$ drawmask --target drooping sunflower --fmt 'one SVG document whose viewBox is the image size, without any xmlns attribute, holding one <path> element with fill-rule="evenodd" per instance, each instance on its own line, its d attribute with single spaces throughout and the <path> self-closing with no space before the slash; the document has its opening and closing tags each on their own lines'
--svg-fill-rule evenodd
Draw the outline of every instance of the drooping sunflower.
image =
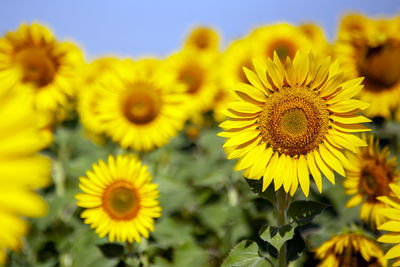
<svg viewBox="0 0 400 267">
<path fill-rule="evenodd" d="M 186 88 L 185 92 L 189 99 L 191 112 L 190 116 L 195 116 L 203 112 L 210 110 L 215 96 L 217 92 L 217 86 L 215 77 L 211 69 L 215 59 L 214 55 L 200 55 L 196 50 L 190 49 L 184 49 L 177 53 L 170 56 L 166 61 L 164 66 L 166 74 L 168 71 L 174 81 L 181 84 Z"/>
<path fill-rule="evenodd" d="M 378 247 L 374 241 L 358 233 L 347 233 L 334 236 L 332 238 L 321 245 L 316 251 L 316 258 L 321 260 L 319 267 L 347 267 L 358 266 L 379 267 L 383 267 L 387 266 L 387 261 L 385 260 L 383 251 Z"/>
<path fill-rule="evenodd" d="M 219 36 L 217 32 L 211 28 L 207 27 L 197 27 L 192 30 L 188 36 L 185 41 L 185 45 L 184 46 L 185 48 L 194 49 L 200 52 L 209 52 L 214 53 L 218 52 L 219 46 Z"/>
<path fill-rule="evenodd" d="M 149 231 L 154 231 L 154 218 L 161 217 L 161 208 L 157 199 L 159 195 L 157 185 L 151 182 L 152 178 L 146 166 L 142 166 L 140 161 L 136 156 L 130 155 L 120 155 L 115 158 L 109 155 L 107 165 L 104 161 L 100 160 L 98 164 L 93 164 L 93 171 L 86 171 L 87 177 L 79 177 L 80 182 L 79 186 L 84 193 L 77 194 L 76 196 L 78 206 L 85 208 L 81 215 L 85 223 L 91 226 L 101 238 L 107 235 L 111 242 L 117 241 L 140 242 L 142 237 L 149 238 Z"/>
<path fill-rule="evenodd" d="M 386 207 L 379 210 L 381 214 L 387 217 L 388 221 L 378 227 L 379 230 L 387 231 L 389 232 L 378 238 L 378 242 L 393 244 L 397 244 L 389 250 L 385 255 L 385 258 L 389 259 L 396 258 L 396 260 L 393 266 L 400 266 L 400 203 L 400 184 L 391 184 L 390 187 L 394 195 L 392 196 L 382 196 L 377 198 L 384 203 L 385 203 Z"/>
<path fill-rule="evenodd" d="M 392 117 L 392 112 L 398 108 L 400 96 L 400 27 L 398 27 L 393 19 L 379 20 L 374 20 L 358 15 L 350 15 L 344 18 L 339 28 L 338 39 L 335 45 L 335 56 L 341 60 L 346 75 L 352 78 L 361 76 L 365 77 L 364 82 L 364 89 L 359 96 L 361 100 L 368 102 L 372 105 L 364 112 L 368 117 L 380 116 L 388 119 Z"/>
<path fill-rule="evenodd" d="M 100 93 L 97 102 L 96 111 L 101 122 L 102 128 L 107 136 L 111 137 L 113 141 L 117 142 L 124 148 L 131 148 L 138 151 L 148 151 L 165 144 L 181 130 L 187 118 L 187 97 L 185 93 L 185 87 L 175 83 L 173 79 L 163 75 L 160 75 L 158 71 L 149 76 L 149 71 L 144 71 L 141 63 L 127 60 L 113 67 L 113 72 L 104 73 L 99 79 L 96 90 Z"/>
<path fill-rule="evenodd" d="M 330 182 L 335 183 L 334 171 L 345 177 L 344 167 L 352 166 L 341 150 L 359 151 L 359 146 L 366 146 L 366 142 L 351 133 L 368 130 L 361 124 L 370 120 L 356 113 L 369 105 L 359 100 L 350 99 L 362 89 L 361 83 L 362 79 L 344 80 L 337 61 L 331 64 L 329 57 L 321 61 L 315 60 L 311 53 L 305 53 L 299 52 L 292 62 L 288 57 L 284 68 L 275 52 L 273 60 L 268 59 L 266 66 L 259 61 L 254 61 L 256 73 L 244 67 L 245 73 L 251 84 L 237 84 L 234 90 L 238 100 L 229 104 L 225 112 L 231 119 L 219 124 L 225 131 L 218 135 L 228 138 L 223 146 L 228 155 L 228 159 L 239 158 L 234 170 L 244 170 L 243 175 L 251 179 L 259 179 L 263 177 L 263 191 L 274 181 L 275 191 L 283 185 L 285 191 L 293 195 L 299 184 L 307 197 L 310 183 L 309 174 L 312 175 L 320 192 L 322 188 L 321 171 Z"/>
<path fill-rule="evenodd" d="M 373 228 L 382 224 L 385 220 L 385 216 L 377 211 L 385 206 L 387 206 L 376 198 L 383 196 L 388 196 L 392 193 L 388 185 L 399 180 L 396 157 L 389 158 L 390 154 L 389 148 L 385 147 L 380 152 L 379 144 L 379 140 L 374 140 L 373 134 L 366 136 L 364 133 L 361 138 L 368 143 L 368 147 L 361 148 L 359 154 L 346 153 L 346 155 L 353 164 L 355 169 L 347 170 L 347 177 L 343 183 L 345 189 L 345 193 L 349 195 L 354 195 L 346 204 L 347 208 L 353 207 L 361 203 L 360 218 L 371 225 Z"/>
<path fill-rule="evenodd" d="M 46 112 L 56 116 L 56 119 L 62 120 L 66 115 L 65 109 L 70 108 L 69 99 L 75 95 L 75 80 L 79 74 L 79 70 L 83 63 L 83 57 L 81 52 L 74 44 L 67 42 L 58 42 L 48 28 L 33 22 L 32 25 L 22 24 L 16 32 L 8 32 L 0 41 L 0 81 L 2 82 L 11 80 L 18 83 L 29 84 L 35 88 L 35 109 L 41 112 Z"/>
<path fill-rule="evenodd" d="M 0 115 L 2 119 L 0 122 L 0 131 L 1 135 L 0 142 L 0 226 L 2 230 L 0 233 L 0 265 L 5 264 L 7 251 L 19 251 L 22 247 L 22 237 L 28 233 L 28 224 L 23 217 L 39 217 L 45 215 L 47 211 L 47 206 L 40 196 L 36 194 L 34 190 L 46 186 L 50 183 L 50 160 L 46 157 L 39 155 L 37 152 L 43 148 L 44 143 L 37 114 L 33 108 L 33 92 L 25 86 L 20 86 L 17 88 L 6 88 L 3 83 L 0 86 Z"/>
</svg>

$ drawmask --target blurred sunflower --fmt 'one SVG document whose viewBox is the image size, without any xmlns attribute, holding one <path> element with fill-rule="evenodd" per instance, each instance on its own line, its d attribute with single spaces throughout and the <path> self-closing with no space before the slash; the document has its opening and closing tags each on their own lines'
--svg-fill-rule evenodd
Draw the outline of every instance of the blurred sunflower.
<svg viewBox="0 0 400 267">
<path fill-rule="evenodd" d="M 387 266 L 387 262 L 384 257 L 383 251 L 375 244 L 375 242 L 360 234 L 354 233 L 343 234 L 334 236 L 329 240 L 322 244 L 316 251 L 316 258 L 322 260 L 318 267 L 343 267 L 358 266 L 379 267 L 383 267 Z"/>
<path fill-rule="evenodd" d="M 297 27 L 286 23 L 282 23 L 280 24 L 263 26 L 256 29 L 252 32 L 249 38 L 253 39 L 255 44 L 255 52 L 258 58 L 265 60 L 272 57 L 275 51 L 283 64 L 285 63 L 287 57 L 293 60 L 296 53 L 299 49 L 312 49 L 315 55 L 320 54 L 320 43 L 316 42 L 312 42 L 304 32 Z"/>
<path fill-rule="evenodd" d="M 219 48 L 219 37 L 217 32 L 211 28 L 205 27 L 196 27 L 191 31 L 189 35 L 186 39 L 184 46 L 185 48 L 194 49 L 200 52 L 209 52 L 214 53 L 218 52 Z"/>
<path fill-rule="evenodd" d="M 0 81 L 6 76 L 14 80 L 25 84 L 29 84 L 35 88 L 35 108 L 40 111 L 49 113 L 56 116 L 60 120 L 65 119 L 67 113 L 66 109 L 72 108 L 68 100 L 75 95 L 75 80 L 78 76 L 79 70 L 83 63 L 83 59 L 81 51 L 73 44 L 68 42 L 57 42 L 48 28 L 36 23 L 30 25 L 22 24 L 16 32 L 8 32 L 4 37 L 0 39 Z"/>
<path fill-rule="evenodd" d="M 359 15 L 350 15 L 344 18 L 339 28 L 338 39 L 335 45 L 335 54 L 341 61 L 345 72 L 350 78 L 365 76 L 364 89 L 359 97 L 362 100 L 372 104 L 364 113 L 368 116 L 381 116 L 387 119 L 391 119 L 391 112 L 395 110 L 399 105 L 400 93 L 400 27 L 396 27 L 396 24 L 393 19 L 381 20 L 372 20 Z"/>
<path fill-rule="evenodd" d="M 387 231 L 390 233 L 387 233 L 378 238 L 378 242 L 393 244 L 397 244 L 389 250 L 384 257 L 388 259 L 397 258 L 393 266 L 400 266 L 400 184 L 391 184 L 390 187 L 395 196 L 382 196 L 377 198 L 386 204 L 386 208 L 383 208 L 378 211 L 387 217 L 388 221 L 378 227 L 379 230 Z"/>
<path fill-rule="evenodd" d="M 2 230 L 0 233 L 0 265 L 5 264 L 6 258 L 6 254 L 8 250 L 19 251 L 22 246 L 22 236 L 28 233 L 28 224 L 22 217 L 39 217 L 45 215 L 47 211 L 46 203 L 33 190 L 47 186 L 50 182 L 50 160 L 43 156 L 36 154 L 44 146 L 43 136 L 39 129 L 40 125 L 38 121 L 37 114 L 33 109 L 33 95 L 31 90 L 25 86 L 20 86 L 17 88 L 5 88 L 3 83 L 0 87 L 0 115 L 2 118 L 0 125 L 0 226 Z"/>
<path fill-rule="evenodd" d="M 299 26 L 298 29 L 303 32 L 314 45 L 318 47 L 319 51 L 322 55 L 328 56 L 332 56 L 333 53 L 331 45 L 329 44 L 323 31 L 321 27 L 320 28 L 317 24 L 311 23 L 304 23 Z M 313 48 L 313 52 L 315 50 L 314 46 Z"/>
<path fill-rule="evenodd" d="M 259 179 L 263 176 L 263 191 L 274 181 L 275 191 L 283 185 L 285 191 L 293 195 L 299 183 L 304 193 L 308 197 L 310 184 L 309 173 L 313 176 L 319 191 L 322 191 L 321 171 L 330 182 L 335 183 L 334 170 L 345 177 L 344 167 L 353 167 L 341 151 L 345 149 L 355 152 L 359 151 L 359 146 L 366 146 L 365 142 L 351 133 L 368 130 L 358 123 L 369 122 L 367 118 L 357 115 L 357 111 L 365 109 L 369 105 L 359 100 L 350 99 L 362 89 L 361 83 L 362 79 L 344 80 L 337 61 L 332 64 L 329 57 L 321 61 L 316 61 L 311 53 L 303 53 L 299 52 L 292 62 L 288 57 L 284 68 L 275 52 L 273 60 L 268 59 L 266 66 L 258 61 L 254 62 L 256 73 L 244 67 L 245 73 L 251 84 L 238 84 L 234 89 L 238 101 L 229 104 L 225 112 L 231 119 L 219 124 L 225 131 L 218 135 L 228 138 L 223 146 L 228 155 L 228 159 L 240 158 L 234 170 L 244 170 L 243 175 L 251 179 Z"/>
<path fill-rule="evenodd" d="M 111 242 L 117 241 L 140 242 L 142 236 L 149 239 L 149 231 L 154 231 L 154 218 L 161 217 L 161 208 L 157 199 L 159 195 L 157 185 L 151 182 L 152 178 L 146 166 L 142 166 L 140 161 L 135 156 L 129 155 L 120 155 L 115 158 L 109 155 L 107 165 L 104 161 L 100 160 L 98 164 L 93 164 L 93 171 L 86 171 L 87 177 L 79 177 L 80 182 L 79 186 L 84 193 L 77 194 L 76 196 L 78 206 L 85 208 L 81 215 L 85 223 L 91 226 L 101 238 L 107 235 Z"/>
<path fill-rule="evenodd" d="M 159 147 L 166 143 L 182 129 L 187 117 L 187 98 L 184 87 L 175 83 L 173 79 L 155 72 L 151 75 L 140 62 L 134 62 L 127 60 L 114 66 L 114 71 L 106 73 L 100 77 L 95 89 L 99 93 L 99 97 L 97 101 L 96 111 L 101 122 L 101 130 L 124 148 L 130 148 L 140 151 L 148 151 L 156 147 Z"/>
<path fill-rule="evenodd" d="M 169 57 L 164 67 L 165 68 L 164 73 L 168 72 L 172 75 L 175 82 L 182 84 L 186 89 L 186 93 L 189 99 L 191 111 L 190 117 L 195 116 L 211 109 L 214 98 L 217 92 L 217 86 L 215 77 L 211 70 L 211 67 L 215 59 L 212 55 L 206 55 L 200 56 L 194 49 L 185 49 Z"/>
<path fill-rule="evenodd" d="M 100 76 L 107 72 L 113 71 L 114 66 L 121 60 L 111 57 L 103 57 L 95 60 L 86 66 L 83 73 L 80 83 L 81 89 L 78 93 L 77 98 L 77 109 L 82 125 L 85 129 L 86 133 L 89 137 L 94 137 L 104 132 L 103 126 L 99 118 L 98 109 L 97 105 L 99 96 L 99 86 L 96 86 Z M 97 136 L 94 140 L 98 140 Z"/>
<path fill-rule="evenodd" d="M 389 159 L 390 153 L 389 147 L 384 147 L 381 152 L 379 148 L 379 140 L 374 140 L 374 135 L 363 135 L 362 139 L 368 143 L 368 147 L 361 148 L 359 154 L 345 153 L 356 169 L 347 170 L 347 177 L 343 183 L 345 189 L 345 193 L 349 195 L 354 195 L 346 204 L 347 208 L 353 207 L 361 203 L 360 218 L 366 222 L 371 224 L 372 227 L 378 226 L 384 222 L 385 218 L 383 214 L 379 214 L 377 211 L 386 205 L 377 199 L 377 197 L 384 196 L 388 196 L 391 194 L 389 184 L 399 180 L 399 175 L 396 169 L 397 165 L 396 156 Z"/>
</svg>

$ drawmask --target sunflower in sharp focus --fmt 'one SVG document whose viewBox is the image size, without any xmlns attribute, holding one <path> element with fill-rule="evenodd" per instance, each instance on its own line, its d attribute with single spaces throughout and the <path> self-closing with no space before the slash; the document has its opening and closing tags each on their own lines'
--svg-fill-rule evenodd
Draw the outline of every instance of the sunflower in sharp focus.
<svg viewBox="0 0 400 267">
<path fill-rule="evenodd" d="M 214 63 L 215 57 L 211 55 L 204 55 L 200 56 L 199 53 L 192 49 L 185 49 L 168 58 L 164 67 L 164 72 L 169 72 L 173 80 L 186 88 L 186 94 L 189 98 L 191 111 L 189 116 L 195 116 L 203 112 L 205 112 L 211 109 L 214 98 L 217 92 L 217 86 L 215 76 L 211 70 Z"/>
<path fill-rule="evenodd" d="M 142 166 L 140 161 L 134 155 L 120 155 L 115 158 L 109 155 L 107 165 L 104 161 L 100 160 L 98 164 L 93 164 L 93 171 L 87 171 L 87 177 L 79 177 L 80 182 L 79 186 L 84 193 L 77 194 L 76 196 L 78 206 L 85 208 L 81 215 L 85 223 L 91 226 L 101 238 L 107 235 L 111 242 L 117 241 L 128 242 L 132 243 L 141 241 L 141 236 L 149 239 L 149 231 L 154 231 L 154 218 L 161 217 L 161 208 L 157 199 L 159 195 L 157 185 L 151 182 L 152 178 L 146 166 Z"/>
<path fill-rule="evenodd" d="M 22 24 L 18 30 L 14 32 L 8 32 L 4 37 L 0 39 L 0 81 L 10 80 L 25 84 L 29 84 L 35 88 L 35 108 L 41 112 L 47 112 L 56 115 L 56 119 L 63 120 L 66 113 L 63 109 L 70 108 L 69 99 L 75 95 L 75 80 L 79 73 L 78 70 L 83 62 L 82 52 L 72 43 L 56 41 L 49 29 L 36 23 L 30 25 Z"/>
<path fill-rule="evenodd" d="M 354 195 L 348 202 L 346 206 L 348 208 L 353 207 L 361 203 L 360 218 L 366 222 L 371 224 L 373 228 L 382 224 L 385 220 L 384 214 L 379 214 L 378 209 L 387 206 L 376 198 L 382 196 L 388 196 L 391 194 L 389 184 L 399 180 L 399 175 L 396 169 L 397 165 L 396 157 L 389 158 L 391 152 L 387 146 L 380 151 L 379 146 L 379 140 L 374 140 L 373 135 L 368 135 L 363 134 L 362 139 L 368 143 L 368 147 L 361 148 L 359 154 L 346 153 L 349 159 L 355 167 L 355 169 L 347 170 L 347 177 L 343 183 L 345 189 L 345 193 L 349 195 Z"/>
<path fill-rule="evenodd" d="M 388 231 L 387 233 L 378 238 L 378 242 L 393 244 L 397 244 L 389 250 L 384 257 L 388 259 L 397 258 L 393 266 L 400 266 L 400 184 L 391 184 L 390 187 L 394 195 L 392 196 L 384 196 L 378 197 L 387 207 L 379 210 L 381 214 L 387 217 L 387 222 L 386 222 L 378 227 L 379 230 Z"/>
<path fill-rule="evenodd" d="M 330 182 L 335 183 L 334 171 L 345 177 L 344 167 L 353 167 L 341 150 L 350 150 L 357 153 L 360 146 L 366 146 L 366 142 L 351 133 L 368 130 L 360 124 L 370 120 L 356 113 L 367 108 L 367 104 L 359 100 L 350 99 L 362 89 L 361 83 L 362 79 L 344 80 L 337 61 L 331 64 L 329 57 L 321 61 L 315 60 L 311 53 L 303 53 L 299 52 L 292 62 L 288 57 L 284 68 L 275 52 L 273 60 L 268 59 L 266 66 L 258 61 L 254 62 L 256 72 L 243 68 L 251 84 L 237 84 L 234 90 L 238 100 L 229 104 L 225 112 L 231 119 L 219 124 L 225 131 L 218 135 L 228 138 L 223 146 L 228 155 L 228 159 L 239 158 L 234 170 L 244 170 L 243 175 L 251 179 L 259 179 L 263 177 L 263 191 L 274 181 L 275 191 L 283 185 L 285 191 L 293 195 L 300 184 L 304 194 L 308 197 L 310 184 L 309 173 L 313 176 L 319 191 L 322 191 L 321 171 Z"/>
<path fill-rule="evenodd" d="M 387 262 L 384 257 L 383 251 L 378 247 L 374 241 L 360 234 L 354 233 L 343 234 L 334 236 L 329 240 L 322 244 L 316 251 L 316 258 L 322 260 L 318 267 L 351 267 L 355 266 L 378 267 L 387 267 Z"/>
<path fill-rule="evenodd" d="M 181 130 L 187 118 L 187 98 L 184 87 L 156 71 L 153 75 L 149 75 L 140 62 L 127 61 L 118 63 L 118 66 L 114 66 L 114 71 L 101 76 L 96 89 L 100 93 L 97 103 L 97 113 L 103 129 L 106 135 L 110 137 L 124 148 L 131 148 L 138 151 L 148 151 L 165 144 Z"/>
<path fill-rule="evenodd" d="M 381 116 L 388 119 L 391 119 L 391 112 L 395 110 L 399 105 L 400 93 L 400 28 L 396 24 L 393 19 L 379 20 L 372 20 L 360 15 L 349 15 L 343 19 L 339 29 L 338 40 L 335 46 L 335 54 L 341 61 L 346 74 L 350 77 L 355 77 L 364 76 L 364 90 L 359 96 L 361 100 L 371 103 L 371 106 L 364 112 L 368 116 Z"/>
<path fill-rule="evenodd" d="M 189 35 L 186 39 L 184 47 L 190 49 L 194 49 L 200 52 L 209 52 L 214 53 L 218 52 L 219 48 L 219 38 L 218 33 L 211 28 L 205 27 L 197 27 L 191 31 Z"/>
<path fill-rule="evenodd" d="M 0 234 L 0 265 L 5 264 L 6 259 L 6 255 L 9 250 L 18 251 L 22 248 L 22 237 L 28 233 L 28 224 L 22 217 L 39 217 L 45 215 L 47 208 L 46 203 L 33 190 L 47 186 L 50 182 L 50 160 L 36 153 L 43 148 L 44 143 L 37 114 L 33 109 L 33 92 L 25 86 L 20 86 L 17 88 L 5 88 L 3 83 L 0 87 L 0 115 L 2 119 L 0 123 L 0 225 L 1 230 Z"/>
</svg>

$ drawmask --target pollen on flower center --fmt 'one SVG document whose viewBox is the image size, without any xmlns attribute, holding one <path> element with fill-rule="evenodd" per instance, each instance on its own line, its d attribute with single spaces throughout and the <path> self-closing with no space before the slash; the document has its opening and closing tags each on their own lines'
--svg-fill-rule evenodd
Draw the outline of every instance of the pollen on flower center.
<svg viewBox="0 0 400 267">
<path fill-rule="evenodd" d="M 307 129 L 307 119 L 305 114 L 303 110 L 298 108 L 294 108 L 296 109 L 291 109 L 286 111 L 282 114 L 281 123 L 281 129 L 287 134 L 292 136 L 296 136 L 305 133 Z"/>
<path fill-rule="evenodd" d="M 123 112 L 126 118 L 130 121 L 136 124 L 144 124 L 148 123 L 152 121 L 156 118 L 159 113 L 161 106 L 161 100 L 153 88 L 148 88 L 145 86 L 137 86 L 139 90 L 133 90 L 127 94 L 127 95 L 124 99 L 123 108 Z"/>
<path fill-rule="evenodd" d="M 294 88 L 284 88 L 270 96 L 269 100 L 265 105 L 259 117 L 259 122 L 263 140 L 275 150 L 291 156 L 305 154 L 314 149 L 322 142 L 329 128 L 329 113 L 325 105 L 324 100 L 319 97 L 317 93 L 305 87 L 298 87 Z"/>
<path fill-rule="evenodd" d="M 122 180 L 118 180 L 109 186 L 104 193 L 102 201 L 104 209 L 108 214 L 111 217 L 116 220 L 127 220 L 131 219 L 135 217 L 139 209 L 139 202 L 133 185 L 126 181 Z"/>
<path fill-rule="evenodd" d="M 388 89 L 397 83 L 400 79 L 400 46 L 397 45 L 390 42 L 385 43 L 379 46 L 368 47 L 363 50 L 363 56 L 359 58 L 358 64 L 358 68 L 362 76 L 365 76 L 366 90 L 377 91 L 384 89 Z"/>
<path fill-rule="evenodd" d="M 15 60 L 16 64 L 21 67 L 23 75 L 24 82 L 29 82 L 34 84 L 39 88 L 44 86 L 48 84 L 53 81 L 57 67 L 56 63 L 48 54 L 45 50 L 35 47 L 23 49 L 16 53 Z"/>
</svg>

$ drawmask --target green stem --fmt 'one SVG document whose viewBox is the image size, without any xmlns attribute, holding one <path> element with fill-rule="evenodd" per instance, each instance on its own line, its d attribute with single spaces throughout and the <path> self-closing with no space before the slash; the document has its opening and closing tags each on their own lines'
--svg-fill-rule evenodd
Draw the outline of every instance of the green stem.
<svg viewBox="0 0 400 267">
<path fill-rule="evenodd" d="M 280 188 L 277 193 L 277 200 L 276 206 L 277 216 L 277 220 L 278 226 L 282 226 L 286 224 L 286 215 L 289 202 L 289 197 L 287 193 L 282 189 L 284 188 Z M 279 251 L 279 258 L 278 256 L 279 267 L 285 267 L 287 266 L 286 259 L 286 243 L 284 243 Z"/>
</svg>

